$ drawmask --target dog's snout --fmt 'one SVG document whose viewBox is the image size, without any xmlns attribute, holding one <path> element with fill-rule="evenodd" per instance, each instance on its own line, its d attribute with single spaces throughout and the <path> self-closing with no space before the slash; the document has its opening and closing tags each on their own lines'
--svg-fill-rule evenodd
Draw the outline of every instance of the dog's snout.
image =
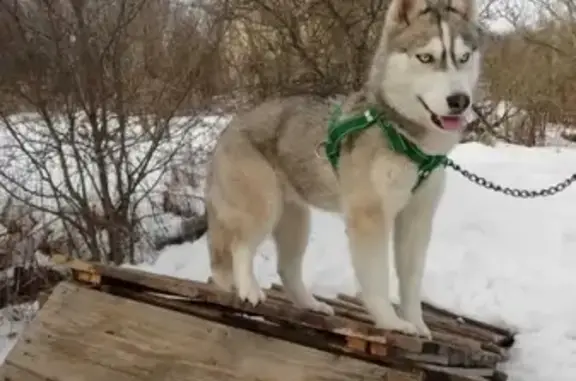
<svg viewBox="0 0 576 381">
<path fill-rule="evenodd" d="M 470 98 L 467 94 L 458 92 L 460 93 L 454 93 L 448 96 L 447 96 L 446 100 L 451 113 L 454 114 L 460 114 L 468 108 L 470 104 Z"/>
</svg>

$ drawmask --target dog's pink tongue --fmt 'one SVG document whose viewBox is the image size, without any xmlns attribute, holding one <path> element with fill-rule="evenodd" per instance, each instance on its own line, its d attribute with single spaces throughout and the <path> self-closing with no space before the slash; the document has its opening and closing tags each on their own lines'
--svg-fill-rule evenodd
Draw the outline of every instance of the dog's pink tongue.
<svg viewBox="0 0 576 381">
<path fill-rule="evenodd" d="M 446 130 L 456 130 L 461 129 L 464 125 L 464 118 L 461 116 L 443 116 L 439 118 L 441 119 L 442 127 Z"/>
</svg>

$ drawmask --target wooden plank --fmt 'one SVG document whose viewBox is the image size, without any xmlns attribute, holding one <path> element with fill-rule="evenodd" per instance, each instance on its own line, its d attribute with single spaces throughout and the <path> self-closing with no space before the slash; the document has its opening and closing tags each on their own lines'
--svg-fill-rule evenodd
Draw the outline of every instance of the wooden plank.
<svg viewBox="0 0 576 381">
<path fill-rule="evenodd" d="M 359 352 L 361 348 L 366 348 L 367 352 L 374 355 L 378 353 L 382 358 L 388 354 L 387 359 L 400 356 L 413 362 L 429 362 L 442 365 L 482 367 L 491 367 L 501 360 L 502 354 L 494 351 L 486 351 L 477 341 L 473 341 L 477 345 L 469 345 L 471 340 L 458 340 L 454 341 L 442 340 L 431 341 L 388 331 L 376 329 L 370 319 L 362 316 L 367 316 L 360 305 L 356 305 L 355 309 L 361 310 L 362 314 L 353 312 L 345 317 L 343 311 L 346 304 L 354 305 L 359 303 L 358 299 L 340 302 L 344 305 L 336 307 L 337 317 L 328 317 L 315 313 L 295 308 L 286 299 L 277 286 L 268 291 L 268 301 L 256 307 L 240 302 L 233 293 L 224 293 L 207 284 L 149 273 L 132 269 L 126 269 L 96 264 L 87 267 L 83 266 L 76 271 L 86 271 L 99 275 L 98 281 L 99 285 L 110 285 L 124 288 L 152 290 L 186 297 L 198 303 L 206 303 L 216 308 L 259 315 L 278 324 L 286 324 L 326 331 L 342 336 L 349 341 L 349 346 Z M 360 345 L 361 340 L 370 344 Z M 350 342 L 350 338 L 358 339 Z M 385 362 L 388 366 L 392 362 Z"/>
<path fill-rule="evenodd" d="M 59 285 L 8 357 L 3 372 L 9 375 L 11 381 L 37 381 L 30 374 L 42 374 L 42 380 L 75 381 L 99 381 L 109 378 L 119 381 L 223 381 L 319 381 L 323 380 L 344 381 L 355 379 L 369 381 L 422 381 L 422 376 L 394 370 L 346 357 L 338 356 L 295 344 L 270 338 L 173 311 L 88 289 L 65 282 Z"/>
<path fill-rule="evenodd" d="M 5 364 L 0 367 L 0 381 L 14 381 L 18 380 L 35 381 L 46 381 L 46 378 L 40 375 L 33 373 L 28 370 L 21 369 L 12 364 Z"/>
<path fill-rule="evenodd" d="M 318 334 L 303 327 L 296 327 L 289 329 L 285 326 L 278 326 L 270 324 L 266 324 L 261 320 L 246 319 L 236 314 L 231 314 L 223 311 L 198 304 L 188 303 L 184 300 L 169 298 L 149 292 L 140 292 L 118 287 L 106 287 L 107 292 L 160 306 L 182 312 L 191 314 L 263 334 L 267 336 L 280 338 L 325 351 L 342 353 L 347 351 L 356 358 L 387 365 L 399 370 L 412 368 L 408 373 L 414 372 L 414 367 L 425 371 L 427 381 L 441 380 L 446 381 L 476 381 L 479 375 L 494 375 L 494 368 L 466 368 L 444 367 L 420 363 L 407 367 L 405 363 L 395 363 L 393 358 L 381 358 L 388 355 L 386 351 L 373 347 L 377 344 L 372 344 L 370 348 L 366 347 L 368 343 L 354 337 L 348 337 L 348 345 L 344 347 L 337 345 L 328 337 Z M 405 359 L 414 354 L 404 354 Z"/>
<path fill-rule="evenodd" d="M 334 332 L 346 331 L 349 335 L 353 333 L 367 341 L 400 348 L 406 351 L 419 353 L 427 340 L 417 337 L 412 337 L 376 328 L 372 326 L 336 317 L 329 317 L 313 312 L 292 307 L 288 308 L 286 304 L 269 296 L 266 303 L 253 307 L 248 303 L 241 303 L 234 293 L 224 293 L 207 284 L 178 278 L 154 274 L 138 270 L 113 267 L 97 264 L 93 265 L 102 278 L 125 282 L 155 290 L 188 297 L 194 300 L 233 307 L 234 309 L 248 313 L 257 313 L 268 318 L 276 318 L 288 321 L 296 321 L 303 325 L 308 325 Z"/>
<path fill-rule="evenodd" d="M 492 332 L 489 325 L 479 327 L 462 319 L 455 319 L 456 315 L 435 308 L 425 311 L 425 319 L 433 330 L 434 340 L 429 341 L 377 329 L 357 298 L 342 296 L 338 299 L 321 299 L 335 307 L 337 317 L 329 317 L 295 308 L 288 300 L 281 286 L 275 285 L 269 290 L 267 302 L 256 307 L 240 302 L 234 294 L 222 292 L 209 284 L 97 264 L 83 263 L 79 266 L 71 266 L 76 279 L 129 298 L 227 324 L 325 351 L 352 356 L 356 358 L 403 370 L 424 369 L 420 365 L 430 364 L 486 370 L 507 359 L 508 352 L 506 348 L 495 342 L 501 339 L 499 328 Z M 497 381 L 493 373 L 489 380 Z M 435 372 L 447 376 L 447 372 Z M 458 374 L 456 379 L 464 379 Z"/>
<path fill-rule="evenodd" d="M 464 315 L 457 314 L 451 311 L 445 309 L 439 306 L 433 304 L 429 302 L 422 302 L 423 308 L 431 312 L 435 312 L 435 313 L 456 319 L 463 319 L 466 324 L 473 325 L 479 328 L 507 337 L 514 334 L 506 328 L 486 323 L 471 317 Z"/>
<path fill-rule="evenodd" d="M 140 292 L 120 287 L 105 287 L 106 291 L 119 296 L 184 313 L 247 330 L 267 336 L 280 339 L 336 354 L 348 354 L 360 359 L 373 362 L 411 372 L 414 367 L 399 363 L 387 358 L 384 362 L 381 357 L 387 353 L 373 353 L 367 346 L 366 341 L 352 337 L 347 337 L 346 345 L 342 345 L 342 340 L 335 340 L 324 333 L 315 331 L 302 326 L 289 326 L 285 324 L 279 325 L 260 318 L 252 319 L 237 313 L 230 312 L 204 305 L 162 296 L 149 292 Z"/>
<path fill-rule="evenodd" d="M 423 367 L 437 373 L 446 375 L 450 375 L 455 380 L 466 379 L 470 379 L 474 380 L 478 379 L 487 380 L 483 377 L 492 377 L 495 373 L 494 369 L 488 368 L 469 368 L 447 367 L 439 366 L 431 364 L 422 364 Z"/>
<path fill-rule="evenodd" d="M 488 344 L 500 345 L 502 342 L 507 347 L 511 346 L 513 342 L 513 334 L 500 327 L 492 326 L 465 316 L 461 316 L 447 310 L 432 305 L 428 303 L 422 303 L 424 318 L 428 325 L 434 330 L 439 330 L 459 335 L 464 337 L 482 341 Z M 358 297 L 354 297 L 343 294 L 339 294 L 338 299 L 350 305 L 354 305 L 361 311 L 363 310 L 361 301 Z"/>
<path fill-rule="evenodd" d="M 506 349 L 514 343 L 514 334 L 502 328 L 494 326 L 463 316 L 459 316 L 449 311 L 427 303 L 422 303 L 425 321 L 433 332 L 435 341 L 448 342 L 442 338 L 450 337 L 450 342 L 459 344 L 477 351 L 484 350 L 494 353 L 502 357 L 507 356 Z M 360 298 L 341 294 L 335 299 L 324 298 L 316 295 L 318 299 L 332 306 L 338 316 L 373 325 L 373 321 L 364 308 Z M 272 284 L 272 292 L 283 293 L 283 287 L 277 284 Z"/>
</svg>

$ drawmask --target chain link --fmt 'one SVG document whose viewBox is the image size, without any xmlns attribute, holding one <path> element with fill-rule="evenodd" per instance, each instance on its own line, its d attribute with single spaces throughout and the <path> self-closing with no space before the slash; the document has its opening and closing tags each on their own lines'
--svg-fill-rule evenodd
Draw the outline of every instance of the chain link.
<svg viewBox="0 0 576 381">
<path fill-rule="evenodd" d="M 522 189 L 506 187 L 497 184 L 483 177 L 477 175 L 461 167 L 461 166 L 450 159 L 446 159 L 445 166 L 450 167 L 472 182 L 485 188 L 511 196 L 519 198 L 531 198 L 551 196 L 563 191 L 575 182 L 576 182 L 576 172 L 564 180 L 549 187 L 537 190 Z"/>
</svg>

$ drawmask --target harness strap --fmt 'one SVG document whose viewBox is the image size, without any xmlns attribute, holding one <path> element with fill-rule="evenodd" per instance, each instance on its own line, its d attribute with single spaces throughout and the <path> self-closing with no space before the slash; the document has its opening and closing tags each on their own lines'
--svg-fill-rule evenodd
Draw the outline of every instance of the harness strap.
<svg viewBox="0 0 576 381">
<path fill-rule="evenodd" d="M 327 140 L 325 143 L 325 152 L 328 159 L 335 170 L 337 170 L 340 156 L 342 140 L 350 134 L 356 132 L 364 130 L 376 123 L 383 133 L 391 149 L 395 152 L 406 156 L 418 166 L 418 178 L 416 183 L 412 190 L 413 193 L 430 175 L 435 169 L 442 165 L 446 165 L 447 159 L 445 155 L 429 155 L 425 153 L 414 143 L 409 140 L 403 135 L 397 131 L 390 121 L 384 119 L 384 115 L 374 108 L 367 109 L 363 114 L 353 116 L 349 118 L 341 119 L 342 112 L 340 107 L 336 106 L 329 123 Z"/>
</svg>

